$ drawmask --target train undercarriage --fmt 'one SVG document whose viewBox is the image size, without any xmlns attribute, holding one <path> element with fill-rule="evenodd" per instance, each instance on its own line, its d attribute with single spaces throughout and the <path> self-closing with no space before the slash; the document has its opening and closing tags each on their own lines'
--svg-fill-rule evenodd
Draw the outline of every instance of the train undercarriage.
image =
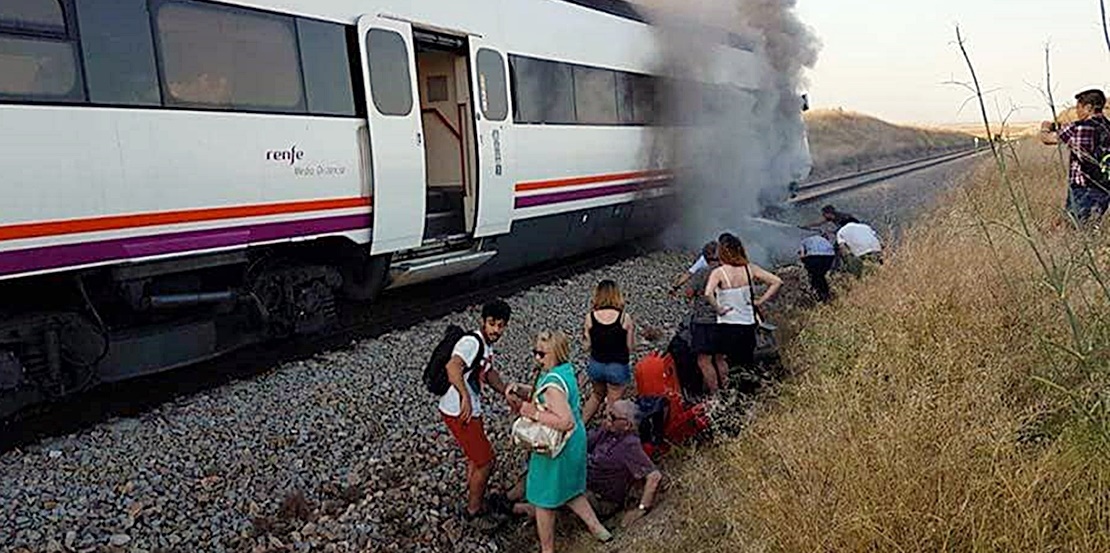
<svg viewBox="0 0 1110 553">
<path fill-rule="evenodd" d="M 389 256 L 369 256 L 364 249 L 347 242 L 326 240 L 276 247 L 253 249 L 53 275 L 0 283 L 0 381 L 0 419 L 7 418 L 29 406 L 59 400 L 99 385 L 147 375 L 202 361 L 260 341 L 325 332 L 338 322 L 338 303 L 347 301 L 364 302 L 372 300 L 386 284 Z"/>
</svg>

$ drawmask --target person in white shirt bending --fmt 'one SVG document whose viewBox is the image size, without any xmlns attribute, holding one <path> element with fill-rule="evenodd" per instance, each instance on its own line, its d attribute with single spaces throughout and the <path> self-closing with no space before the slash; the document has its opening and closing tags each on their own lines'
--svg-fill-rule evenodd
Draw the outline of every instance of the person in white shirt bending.
<svg viewBox="0 0 1110 553">
<path fill-rule="evenodd" d="M 841 226 L 836 235 L 836 240 L 847 270 L 858 278 L 862 277 L 865 267 L 873 264 L 883 264 L 881 242 L 875 230 L 866 224 L 854 220 Z"/>
</svg>

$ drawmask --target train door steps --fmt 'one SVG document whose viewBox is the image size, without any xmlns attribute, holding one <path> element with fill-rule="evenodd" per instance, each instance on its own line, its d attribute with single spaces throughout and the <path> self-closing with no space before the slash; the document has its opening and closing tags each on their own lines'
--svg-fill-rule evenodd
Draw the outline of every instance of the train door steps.
<svg viewBox="0 0 1110 553">
<path fill-rule="evenodd" d="M 466 273 L 476 270 L 493 258 L 498 253 L 494 251 L 468 251 L 450 252 L 432 256 L 412 259 L 395 263 L 390 269 L 389 289 L 407 286 L 448 276 Z"/>
</svg>

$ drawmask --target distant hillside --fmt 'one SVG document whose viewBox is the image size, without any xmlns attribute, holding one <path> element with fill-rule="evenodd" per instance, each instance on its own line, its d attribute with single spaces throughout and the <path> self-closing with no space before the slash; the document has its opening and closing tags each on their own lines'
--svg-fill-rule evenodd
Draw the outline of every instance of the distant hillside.
<svg viewBox="0 0 1110 553">
<path fill-rule="evenodd" d="M 973 146 L 973 137 L 967 133 L 895 125 L 867 115 L 841 110 L 815 110 L 806 113 L 805 118 L 807 124 L 810 148 L 814 163 L 813 178 L 819 178 L 866 169 L 876 166 L 966 147 Z"/>
</svg>

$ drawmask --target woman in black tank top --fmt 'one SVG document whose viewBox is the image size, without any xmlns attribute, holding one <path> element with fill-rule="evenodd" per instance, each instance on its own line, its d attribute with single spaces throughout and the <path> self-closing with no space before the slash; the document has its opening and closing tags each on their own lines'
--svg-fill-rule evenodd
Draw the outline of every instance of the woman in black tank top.
<svg viewBox="0 0 1110 553">
<path fill-rule="evenodd" d="M 588 422 L 597 411 L 603 401 L 614 402 L 622 397 L 625 387 L 631 379 L 630 357 L 634 344 L 634 327 L 631 317 L 624 312 L 625 306 L 624 298 L 617 284 L 611 280 L 603 280 L 595 287 L 590 312 L 586 317 L 584 327 L 584 342 L 590 356 L 587 372 L 592 383 L 590 395 L 583 408 L 583 421 Z"/>
</svg>

